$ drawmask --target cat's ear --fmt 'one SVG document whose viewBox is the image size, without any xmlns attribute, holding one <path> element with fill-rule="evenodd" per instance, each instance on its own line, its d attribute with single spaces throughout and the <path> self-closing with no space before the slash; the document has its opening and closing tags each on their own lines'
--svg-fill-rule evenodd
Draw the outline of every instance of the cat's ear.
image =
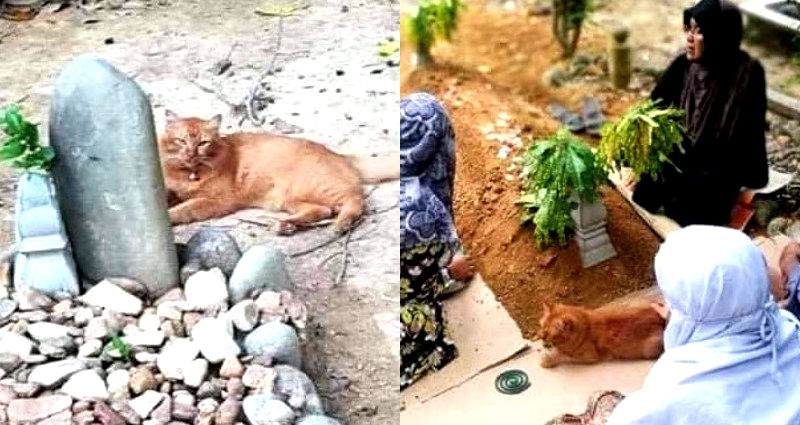
<svg viewBox="0 0 800 425">
<path fill-rule="evenodd" d="M 217 114 L 207 121 L 206 120 L 205 128 L 208 130 L 214 131 L 218 131 L 220 128 L 222 120 L 222 116 L 221 114 Z"/>
<path fill-rule="evenodd" d="M 166 124 L 169 126 L 173 125 L 179 118 L 177 114 L 171 110 L 167 109 L 165 112 Z"/>
</svg>

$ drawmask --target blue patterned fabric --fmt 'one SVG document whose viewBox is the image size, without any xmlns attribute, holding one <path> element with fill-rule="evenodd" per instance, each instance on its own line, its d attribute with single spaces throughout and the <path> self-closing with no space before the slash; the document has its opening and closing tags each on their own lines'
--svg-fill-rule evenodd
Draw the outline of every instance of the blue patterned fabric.
<svg viewBox="0 0 800 425">
<path fill-rule="evenodd" d="M 401 178 L 400 197 L 401 219 L 400 226 L 401 248 L 405 249 L 433 242 L 443 243 L 454 251 L 458 248 L 458 240 L 453 221 L 452 200 L 455 170 L 455 143 L 454 132 L 449 118 L 443 106 L 431 95 L 424 93 L 415 93 L 402 100 L 400 110 L 401 158 Z"/>
</svg>

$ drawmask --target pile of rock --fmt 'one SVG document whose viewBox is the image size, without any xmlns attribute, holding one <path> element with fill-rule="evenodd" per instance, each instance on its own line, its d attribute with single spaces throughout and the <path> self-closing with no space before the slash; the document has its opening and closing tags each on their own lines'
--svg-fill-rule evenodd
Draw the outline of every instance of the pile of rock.
<svg viewBox="0 0 800 425">
<path fill-rule="evenodd" d="M 340 422 L 326 416 L 312 380 L 302 371 L 301 342 L 307 314 L 305 305 L 293 295 L 281 252 L 268 245 L 253 246 L 242 255 L 228 234 L 203 229 L 182 249 L 184 285 L 150 301 L 144 285 L 129 279 L 111 277 L 96 284 L 78 298 L 58 301 L 30 289 L 12 290 L 6 281 L 0 288 L 0 424 L 143 424 L 150 425 L 181 424 L 230 425 L 242 422 L 260 425 L 336 425 Z"/>
</svg>

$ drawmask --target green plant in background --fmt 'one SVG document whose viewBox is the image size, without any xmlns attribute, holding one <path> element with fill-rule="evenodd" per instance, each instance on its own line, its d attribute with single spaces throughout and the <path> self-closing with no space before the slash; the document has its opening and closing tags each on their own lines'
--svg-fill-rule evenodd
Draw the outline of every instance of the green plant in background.
<svg viewBox="0 0 800 425">
<path fill-rule="evenodd" d="M 25 119 L 17 106 L 11 106 L 0 110 L 0 128 L 7 136 L 4 140 L 0 139 L 0 161 L 10 162 L 14 167 L 26 172 L 46 172 L 50 170 L 55 156 L 53 149 L 47 146 L 42 146 L 39 141 L 39 135 L 37 125 L 33 124 Z"/>
<path fill-rule="evenodd" d="M 404 17 L 402 24 L 402 31 L 413 45 L 420 58 L 420 63 L 424 65 L 431 62 L 430 50 L 437 40 L 450 40 L 457 24 L 458 15 L 463 7 L 461 0 L 420 0 L 416 12 L 409 16 Z"/>
<path fill-rule="evenodd" d="M 575 226 L 569 212 L 577 207 L 575 195 L 588 202 L 593 202 L 598 194 L 598 189 L 606 180 L 605 171 L 590 147 L 566 129 L 562 129 L 549 138 L 531 144 L 523 155 L 523 169 L 522 178 L 523 194 L 518 202 L 523 208 L 522 223 L 531 222 L 535 225 L 534 236 L 541 247 L 557 242 L 561 244 L 565 243 L 567 231 Z"/>
<path fill-rule="evenodd" d="M 119 333 L 114 333 L 111 337 L 109 341 L 105 346 L 103 352 L 107 355 L 113 358 L 117 358 L 121 359 L 125 361 L 129 361 L 131 356 L 131 345 L 122 339 Z"/>
<path fill-rule="evenodd" d="M 683 124 L 684 111 L 673 108 L 659 108 L 656 102 L 648 99 L 634 106 L 615 123 L 610 123 L 604 126 L 597 156 L 610 168 L 618 171 L 623 167 L 630 167 L 637 178 L 645 174 L 656 180 L 662 177 L 665 163 L 675 166 L 669 158 L 676 151 L 683 152 L 682 143 L 686 134 Z"/>
<path fill-rule="evenodd" d="M 592 6 L 590 0 L 553 0 L 553 6 L 552 29 L 554 36 L 564 51 L 564 57 L 571 57 L 576 52 L 584 20 L 589 15 Z"/>
</svg>

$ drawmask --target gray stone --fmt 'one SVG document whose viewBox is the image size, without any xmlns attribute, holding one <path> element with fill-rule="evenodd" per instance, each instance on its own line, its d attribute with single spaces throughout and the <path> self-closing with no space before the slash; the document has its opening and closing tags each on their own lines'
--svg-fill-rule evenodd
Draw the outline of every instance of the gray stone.
<svg viewBox="0 0 800 425">
<path fill-rule="evenodd" d="M 98 339 L 89 339 L 79 348 L 78 353 L 78 358 L 94 357 L 100 355 L 103 347 L 102 341 Z"/>
<path fill-rule="evenodd" d="M 40 353 L 49 357 L 59 359 L 64 358 L 68 355 L 74 354 L 77 350 L 77 345 L 75 341 L 72 337 L 67 336 L 51 339 L 45 339 L 41 341 L 38 348 Z"/>
<path fill-rule="evenodd" d="M 281 401 L 276 399 L 274 396 L 265 394 L 256 394 L 244 398 L 242 405 L 247 420 L 254 425 L 291 425 L 295 417 L 294 413 L 291 408 Z"/>
<path fill-rule="evenodd" d="M 14 297 L 18 303 L 18 309 L 21 311 L 41 310 L 50 308 L 56 303 L 53 299 L 38 291 L 24 287 L 19 287 L 14 294 Z"/>
<path fill-rule="evenodd" d="M 219 373 L 221 378 L 226 379 L 233 378 L 237 378 L 242 376 L 244 372 L 244 367 L 236 356 L 232 356 L 225 359 L 222 364 Z M 2 366 L 0 363 L 0 369 Z"/>
<path fill-rule="evenodd" d="M 197 397 L 202 399 L 209 398 L 220 398 L 222 395 L 222 384 L 220 380 L 213 377 L 211 380 L 204 382 L 198 387 L 197 392 Z"/>
<path fill-rule="evenodd" d="M 69 395 L 74 399 L 79 400 L 108 400 L 109 394 L 106 385 L 102 378 L 94 370 L 84 370 L 73 374 L 67 381 L 61 389 L 61 391 Z"/>
<path fill-rule="evenodd" d="M 200 270 L 209 270 L 217 267 L 228 277 L 230 277 L 242 255 L 236 240 L 227 232 L 219 229 L 207 228 L 202 228 L 193 235 L 187 243 L 182 257 L 181 280 L 185 282 L 188 277 Z"/>
<path fill-rule="evenodd" d="M 228 332 L 226 323 L 222 320 L 213 318 L 204 318 L 194 325 L 191 331 L 192 340 L 197 343 L 203 356 L 211 363 L 220 363 L 226 358 L 232 356 L 238 356 L 241 350 Z"/>
<path fill-rule="evenodd" d="M 292 408 L 304 410 L 308 414 L 324 414 L 321 401 L 316 391 L 314 384 L 306 374 L 298 369 L 287 365 L 276 365 L 274 368 L 276 375 L 273 392 L 278 395 L 288 403 Z"/>
<path fill-rule="evenodd" d="M 319 415 L 312 415 L 301 418 L 295 425 L 343 425 L 339 421 L 334 419 L 327 416 Z"/>
<path fill-rule="evenodd" d="M 187 302 L 192 309 L 205 310 L 217 308 L 220 309 L 227 309 L 228 292 L 225 276 L 220 269 L 216 268 L 211 270 L 198 272 L 189 277 L 185 285 L 185 294 Z"/>
<path fill-rule="evenodd" d="M 114 410 L 106 404 L 102 402 L 95 403 L 94 413 L 98 421 L 103 425 L 126 425 L 127 421 L 121 414 Z M 139 422 L 133 421 L 130 423 L 137 423 Z"/>
<path fill-rule="evenodd" d="M 262 289 L 267 289 L 276 291 L 293 289 L 292 285 L 285 267 L 285 255 L 279 250 L 270 245 L 256 245 L 251 247 L 245 252 L 234 270 L 229 283 L 230 303 L 234 304 L 246 298 L 250 298 L 253 292 Z"/>
<path fill-rule="evenodd" d="M 138 395 L 150 390 L 155 390 L 158 384 L 158 383 L 153 374 L 147 367 L 140 367 L 134 370 L 130 376 L 129 383 L 130 388 L 134 395 Z"/>
<path fill-rule="evenodd" d="M 172 400 L 169 396 L 165 396 L 160 404 L 151 412 L 150 416 L 155 425 L 163 425 L 167 424 L 170 420 L 172 415 Z"/>
<path fill-rule="evenodd" d="M 49 176 L 27 172 L 20 177 L 17 192 L 15 219 L 16 226 L 15 230 L 17 253 L 14 264 L 14 284 L 17 289 L 24 287 L 37 290 L 58 299 L 64 299 L 77 296 L 79 292 L 78 277 L 68 238 L 62 220 L 61 213 L 57 204 L 53 185 Z"/>
<path fill-rule="evenodd" d="M 249 299 L 241 301 L 233 306 L 227 313 L 228 318 L 237 329 L 244 332 L 248 332 L 252 330 L 259 321 L 259 310 L 254 301 Z"/>
<path fill-rule="evenodd" d="M 247 354 L 254 355 L 267 355 L 273 358 L 278 363 L 284 363 L 295 367 L 300 368 L 302 364 L 302 359 L 300 350 L 298 337 L 295 331 L 291 326 L 278 322 L 269 322 L 257 328 L 244 339 L 244 347 Z"/>
<path fill-rule="evenodd" d="M 86 365 L 82 360 L 74 359 L 68 359 L 42 364 L 33 368 L 28 378 L 28 382 L 38 384 L 46 388 L 53 388 L 63 382 L 76 372 L 86 369 Z"/>
<path fill-rule="evenodd" d="M 128 390 L 130 378 L 130 375 L 128 371 L 123 369 L 124 370 L 116 370 L 108 374 L 106 381 L 108 390 L 112 398 L 119 399 L 127 398 L 129 394 Z"/>
<path fill-rule="evenodd" d="M 9 373 L 13 371 L 23 363 L 22 358 L 18 354 L 6 353 L 0 353 L 0 370 Z"/>
<path fill-rule="evenodd" d="M 249 365 L 246 369 L 242 377 L 242 382 L 244 386 L 250 388 L 257 393 L 272 393 L 276 377 L 276 371 L 272 368 L 259 365 Z"/>
<path fill-rule="evenodd" d="M 178 284 L 178 262 L 167 210 L 167 198 L 161 171 L 151 108 L 147 97 L 135 82 L 103 60 L 85 55 L 73 60 L 63 69 L 56 82 L 52 101 L 49 136 L 58 158 L 53 171 L 65 224 L 74 246 L 75 258 L 82 272 L 91 280 L 98 281 L 108 276 L 124 276 L 143 282 L 152 296 L 157 297 Z"/>
<path fill-rule="evenodd" d="M 227 398 L 219 407 L 218 412 L 217 410 L 214 425 L 234 425 L 239 418 L 241 414 L 242 407 L 241 402 L 234 398 Z"/>
<path fill-rule="evenodd" d="M 137 315 L 142 311 L 142 301 L 138 298 L 115 285 L 107 281 L 102 281 L 90 289 L 81 297 L 82 301 L 89 305 L 103 308 L 124 314 Z"/>
</svg>

